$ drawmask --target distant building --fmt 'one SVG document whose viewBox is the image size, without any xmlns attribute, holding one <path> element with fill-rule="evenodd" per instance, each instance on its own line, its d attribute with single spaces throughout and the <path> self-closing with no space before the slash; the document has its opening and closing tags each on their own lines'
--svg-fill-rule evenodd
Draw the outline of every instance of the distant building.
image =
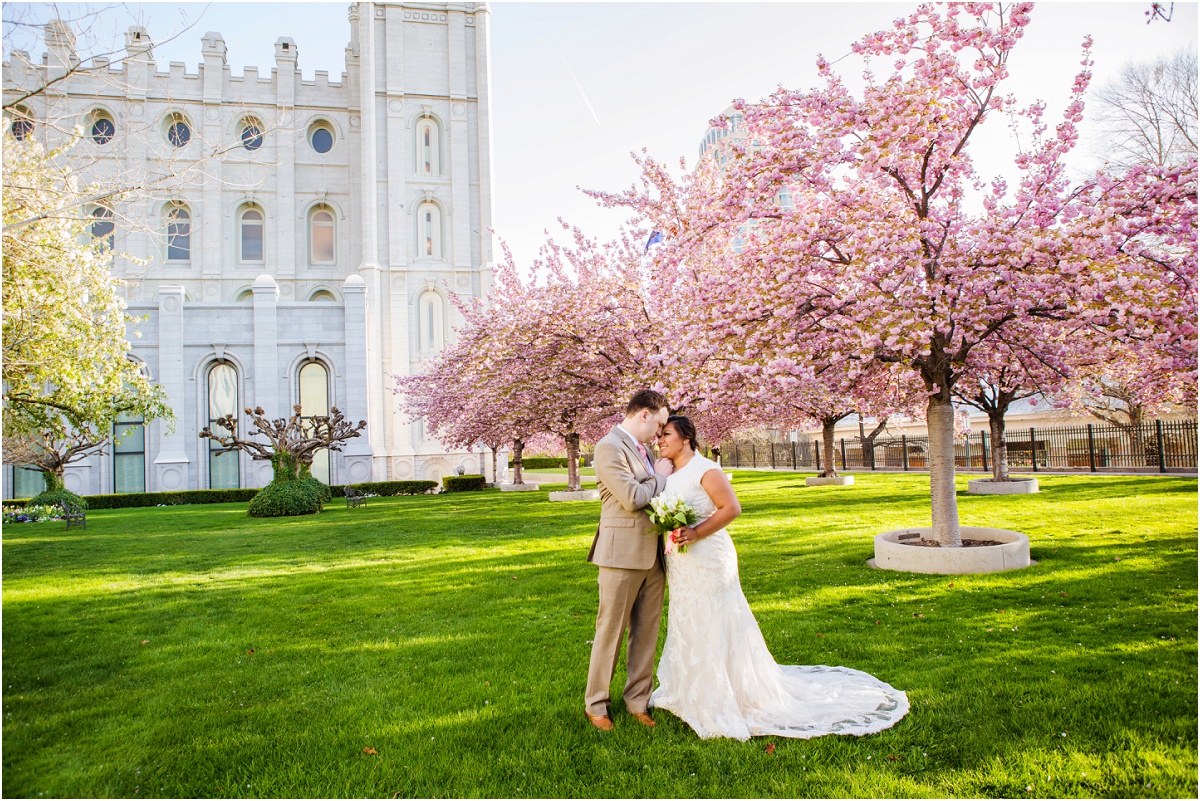
<svg viewBox="0 0 1200 801">
<path fill-rule="evenodd" d="M 281 36 L 275 44 L 276 67 L 265 77 L 252 67 L 234 75 L 221 34 L 209 32 L 201 39 L 202 61 L 194 73 L 175 61 L 164 72 L 152 61 L 150 32 L 134 26 L 126 34 L 127 57 L 120 66 L 77 73 L 24 103 L 15 135 L 56 138 L 49 117 L 78 124 L 85 137 L 71 154 L 93 179 L 171 162 L 181 175 L 143 208 L 125 210 L 151 224 L 122 231 L 120 210 L 91 206 L 92 235 L 113 237 L 115 249 L 149 263 L 117 256 L 113 271 L 125 280 L 130 314 L 145 317 L 132 354 L 166 391 L 177 418 L 173 434 L 162 421 L 124 423 L 134 430 L 115 451 L 67 470 L 66 487 L 82 494 L 266 485 L 271 466 L 240 453 L 218 454 L 196 434 L 214 419 L 247 406 L 263 406 L 271 416 L 286 416 L 297 403 L 305 415 L 324 414 L 332 405 L 369 426 L 340 453 L 318 457 L 313 472 L 329 483 L 440 477 L 461 466 L 469 473 L 485 469 L 481 453 L 450 452 L 398 412 L 389 375 L 408 375 L 445 346 L 457 317 L 449 294 L 482 297 L 490 287 L 492 203 L 488 12 L 486 3 L 364 2 L 350 6 L 346 69 L 338 83 L 319 70 L 312 81 L 302 80 L 295 41 Z M 24 87 L 43 85 L 77 60 L 72 31 L 58 22 L 46 27 L 47 52 L 38 64 L 19 51 L 3 64 L 6 101 Z M 23 497 L 40 488 L 40 475 L 5 467 L 3 497 Z"/>
</svg>

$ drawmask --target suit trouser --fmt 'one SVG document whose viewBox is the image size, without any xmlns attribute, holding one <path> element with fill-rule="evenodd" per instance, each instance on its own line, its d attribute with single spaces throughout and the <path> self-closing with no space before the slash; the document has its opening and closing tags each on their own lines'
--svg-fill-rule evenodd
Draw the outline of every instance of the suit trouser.
<svg viewBox="0 0 1200 801">
<path fill-rule="evenodd" d="M 657 562 L 652 568 L 645 570 L 599 567 L 599 605 L 585 697 L 586 712 L 591 715 L 606 715 L 612 681 L 625 631 L 629 631 L 627 654 L 627 681 L 624 692 L 625 707 L 632 713 L 645 712 L 652 691 L 654 663 L 665 591 L 665 573 Z"/>
</svg>

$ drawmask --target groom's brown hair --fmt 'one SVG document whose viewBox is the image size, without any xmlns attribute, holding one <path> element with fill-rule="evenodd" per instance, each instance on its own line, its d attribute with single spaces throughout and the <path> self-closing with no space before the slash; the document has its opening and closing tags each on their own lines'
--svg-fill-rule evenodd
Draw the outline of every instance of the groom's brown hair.
<svg viewBox="0 0 1200 801">
<path fill-rule="evenodd" d="M 658 392 L 647 388 L 640 390 L 634 394 L 627 404 L 625 413 L 627 416 L 635 413 L 643 409 L 647 409 L 652 412 L 656 412 L 669 405 L 664 395 Z"/>
</svg>

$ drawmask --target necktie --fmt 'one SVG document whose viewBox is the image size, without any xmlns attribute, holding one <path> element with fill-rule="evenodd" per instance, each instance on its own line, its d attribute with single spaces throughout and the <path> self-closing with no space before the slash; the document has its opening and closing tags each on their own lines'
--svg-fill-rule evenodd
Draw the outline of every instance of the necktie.
<svg viewBox="0 0 1200 801">
<path fill-rule="evenodd" d="M 637 445 L 638 450 L 646 464 L 648 465 L 650 464 L 647 450 L 643 444 L 639 442 Z"/>
</svg>

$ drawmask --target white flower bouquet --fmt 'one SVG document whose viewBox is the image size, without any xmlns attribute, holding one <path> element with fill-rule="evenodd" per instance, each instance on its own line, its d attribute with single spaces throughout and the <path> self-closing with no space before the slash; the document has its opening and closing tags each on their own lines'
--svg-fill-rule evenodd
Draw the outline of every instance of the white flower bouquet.
<svg viewBox="0 0 1200 801">
<path fill-rule="evenodd" d="M 670 553 L 676 550 L 680 553 L 686 553 L 687 546 L 678 542 L 676 538 L 678 530 L 697 522 L 698 513 L 681 495 L 664 493 L 652 499 L 649 507 L 646 511 L 659 533 L 664 535 L 665 540 L 664 553 Z"/>
</svg>

